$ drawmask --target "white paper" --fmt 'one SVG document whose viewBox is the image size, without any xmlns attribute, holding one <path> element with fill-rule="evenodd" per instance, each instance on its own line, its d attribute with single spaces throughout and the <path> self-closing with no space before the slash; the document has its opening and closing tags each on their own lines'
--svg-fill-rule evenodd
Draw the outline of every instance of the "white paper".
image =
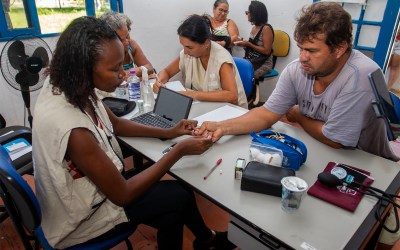
<svg viewBox="0 0 400 250">
<path fill-rule="evenodd" d="M 192 119 L 193 120 L 197 120 L 198 122 L 198 126 L 202 126 L 200 125 L 205 121 L 221 121 L 237 117 L 242 115 L 246 113 L 248 111 L 237 107 L 238 108 L 229 105 L 225 105 L 225 106 L 219 108 L 202 115 Z M 232 135 L 227 135 L 219 139 L 219 140 L 215 143 L 222 144 L 226 142 L 234 136 Z"/>
<path fill-rule="evenodd" d="M 168 82 L 165 84 L 166 88 L 176 91 L 176 92 L 181 91 L 186 91 L 185 87 L 184 87 L 180 81 L 170 81 L 172 82 Z"/>
<path fill-rule="evenodd" d="M 225 106 L 219 108 L 202 115 L 192 119 L 198 121 L 198 126 L 202 126 L 200 125 L 205 121 L 221 121 L 237 117 L 242 115 L 246 113 L 248 111 L 239 108 L 235 108 L 235 107 L 229 105 L 225 105 Z"/>
</svg>

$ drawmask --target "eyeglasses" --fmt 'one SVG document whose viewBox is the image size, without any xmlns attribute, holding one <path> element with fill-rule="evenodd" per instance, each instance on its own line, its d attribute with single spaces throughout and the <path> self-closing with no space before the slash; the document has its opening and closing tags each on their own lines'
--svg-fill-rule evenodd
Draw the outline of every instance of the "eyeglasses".
<svg viewBox="0 0 400 250">
<path fill-rule="evenodd" d="M 229 10 L 225 10 L 221 8 L 216 9 L 221 13 L 228 14 L 229 12 Z"/>
<path fill-rule="evenodd" d="M 249 11 L 245 11 L 245 14 L 248 15 L 249 13 Z"/>
</svg>

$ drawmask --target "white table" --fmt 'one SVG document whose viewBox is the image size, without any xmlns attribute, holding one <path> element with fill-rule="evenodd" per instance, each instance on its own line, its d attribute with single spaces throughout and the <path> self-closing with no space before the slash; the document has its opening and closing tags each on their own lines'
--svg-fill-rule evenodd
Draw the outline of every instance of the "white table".
<svg viewBox="0 0 400 250">
<path fill-rule="evenodd" d="M 174 176 L 188 185 L 204 196 L 231 213 L 233 222 L 230 226 L 230 239 L 242 249 L 257 249 L 264 240 L 256 237 L 258 235 L 284 248 L 302 249 L 306 246 L 317 249 L 356 249 L 361 245 L 372 229 L 376 222 L 371 211 L 376 203 L 376 198 L 364 197 L 353 214 L 345 210 L 308 195 L 304 197 L 299 211 L 293 214 L 287 214 L 281 209 L 280 198 L 272 196 L 250 192 L 240 190 L 240 181 L 234 179 L 234 165 L 238 157 L 249 160 L 249 145 L 252 139 L 248 134 L 239 136 L 231 136 L 223 143 L 217 143 L 201 156 L 187 156 L 177 162 L 170 172 Z M 273 128 L 303 141 L 308 149 L 308 157 L 306 162 L 296 174 L 311 186 L 316 181 L 318 173 L 322 172 L 328 162 L 333 161 L 347 164 L 370 171 L 375 180 L 373 186 L 393 193 L 400 187 L 400 167 L 397 163 L 357 150 L 332 149 L 311 137 L 304 131 L 284 123 L 278 122 Z M 155 161 L 159 160 L 162 156 L 162 150 L 182 138 L 164 141 L 152 138 L 133 138 L 121 137 L 125 142 L 146 156 Z M 201 102 L 192 106 L 189 118 L 195 117 L 226 104 L 220 103 L 205 103 Z M 202 179 L 219 158 L 223 158 L 222 163 L 214 173 L 206 180 Z M 246 240 L 246 236 L 254 241 L 252 246 Z M 239 230 L 246 230 L 245 234 L 237 234 Z M 243 238 L 237 240 L 236 234 Z"/>
</svg>

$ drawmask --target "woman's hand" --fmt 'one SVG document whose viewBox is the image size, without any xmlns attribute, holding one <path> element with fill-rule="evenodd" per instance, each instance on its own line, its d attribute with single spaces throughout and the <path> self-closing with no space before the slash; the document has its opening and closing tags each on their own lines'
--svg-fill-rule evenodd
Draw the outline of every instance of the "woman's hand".
<svg viewBox="0 0 400 250">
<path fill-rule="evenodd" d="M 170 128 L 170 132 L 167 134 L 170 135 L 170 138 L 174 138 L 183 135 L 191 135 L 193 130 L 195 129 L 197 125 L 197 121 L 193 120 L 188 120 L 184 119 L 179 122 L 172 128 Z"/>
<path fill-rule="evenodd" d="M 153 85 L 153 89 L 154 93 L 158 93 L 160 88 L 163 87 L 165 87 L 165 84 L 161 83 L 160 81 L 156 80 L 156 81 Z"/>
<path fill-rule="evenodd" d="M 234 42 L 234 43 L 236 46 L 245 47 L 251 46 L 251 43 L 249 41 L 242 40 L 238 41 Z"/>
<path fill-rule="evenodd" d="M 213 144 L 211 137 L 195 136 L 194 137 L 190 137 L 181 141 L 175 145 L 171 151 L 174 150 L 179 150 L 182 155 L 182 156 L 189 155 L 199 155 L 203 153 L 209 149 Z"/>
</svg>

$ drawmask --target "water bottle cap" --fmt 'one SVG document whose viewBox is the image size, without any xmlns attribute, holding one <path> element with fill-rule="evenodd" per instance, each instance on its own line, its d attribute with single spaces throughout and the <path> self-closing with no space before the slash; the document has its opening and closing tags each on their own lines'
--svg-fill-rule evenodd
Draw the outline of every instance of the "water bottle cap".
<svg viewBox="0 0 400 250">
<path fill-rule="evenodd" d="M 137 72 L 133 69 L 131 69 L 130 72 L 131 75 L 136 73 Z"/>
</svg>

